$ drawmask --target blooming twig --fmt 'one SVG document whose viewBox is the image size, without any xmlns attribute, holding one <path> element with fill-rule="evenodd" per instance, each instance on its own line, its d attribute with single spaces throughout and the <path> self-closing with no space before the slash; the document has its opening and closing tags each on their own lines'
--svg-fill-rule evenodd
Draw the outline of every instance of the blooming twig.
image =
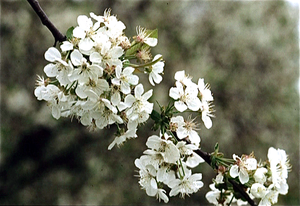
<svg viewBox="0 0 300 206">
<path fill-rule="evenodd" d="M 234 189 L 235 190 L 239 192 L 247 201 L 251 206 L 255 206 L 257 205 L 241 187 L 241 186 L 232 179 L 228 179 L 228 180 L 232 185 Z M 206 152 L 201 150 L 202 149 L 199 149 L 195 150 L 195 154 L 196 153 L 204 159 L 206 163 L 212 166 L 213 168 L 217 166 L 215 165 L 211 165 L 212 161 L 211 160 L 211 156 L 210 154 Z M 176 134 L 177 133 L 173 133 L 175 137 L 177 137 Z"/>
<path fill-rule="evenodd" d="M 43 25 L 45 25 L 50 31 L 54 37 L 55 38 L 55 42 L 54 44 L 55 46 L 57 42 L 61 42 L 65 40 L 66 40 L 66 36 L 61 33 L 54 25 L 49 19 L 48 17 L 39 4 L 40 3 L 36 0 L 27 0 L 28 2 L 39 17 Z"/>
<path fill-rule="evenodd" d="M 197 192 L 203 185 L 201 173 L 192 174 L 192 169 L 205 162 L 211 166 L 218 174 L 210 186 L 211 191 L 206 194 L 207 201 L 216 205 L 230 205 L 233 201 L 240 205 L 248 203 L 252 206 L 258 205 L 251 199 L 260 198 L 259 205 L 270 205 L 276 203 L 279 194 L 287 194 L 288 190 L 287 177 L 291 167 L 288 157 L 284 150 L 271 148 L 268 152 L 268 161 L 257 163 L 253 153 L 239 157 L 234 154 L 232 159 L 224 158 L 217 143 L 212 153 L 205 152 L 200 149 L 201 138 L 197 132 L 198 124 L 191 115 L 185 120 L 184 116 L 174 114 L 186 112 L 193 112 L 200 115 L 206 129 L 212 128 L 213 107 L 212 103 L 213 97 L 208 84 L 204 84 L 204 79 L 198 78 L 198 85 L 192 81 L 190 76 L 185 74 L 184 70 L 175 73 L 175 87 L 170 88 L 169 95 L 172 99 L 167 106 L 160 106 L 161 113 L 153 110 L 153 103 L 148 101 L 153 93 L 152 89 L 144 93 L 144 85 L 139 82 L 139 76 L 133 73 L 137 70 L 149 75 L 149 81 L 152 86 L 161 82 L 164 69 L 163 55 L 157 54 L 153 59 L 149 49 L 157 44 L 157 30 L 139 29 L 137 36 L 133 37 L 134 41 L 130 42 L 129 38 L 122 31 L 127 27 L 106 9 L 102 17 L 90 12 L 91 19 L 83 14 L 77 17 L 78 26 L 70 28 L 67 32 L 66 36 L 62 35 L 50 21 L 39 5 L 37 0 L 28 0 L 34 10 L 53 35 L 56 43 L 61 41 L 60 48 L 51 47 L 45 53 L 45 59 L 51 62 L 43 68 L 48 78 L 38 77 L 37 86 L 34 93 L 38 100 L 46 100 L 52 111 L 53 117 L 57 119 L 61 117 L 76 117 L 83 125 L 93 129 L 102 129 L 115 123 L 118 129 L 115 139 L 108 147 L 110 151 L 115 145 L 120 146 L 128 139 L 137 137 L 137 129 L 150 118 L 154 120 L 153 130 L 160 130 L 159 136 L 155 135 L 150 136 L 146 143 L 147 149 L 140 158 L 136 159 L 134 163 L 139 169 L 139 183 L 149 196 L 153 196 L 167 203 L 170 197 L 178 195 L 182 197 Z M 132 63 L 132 59 L 138 60 L 142 64 L 138 65 Z M 167 186 L 171 191 L 166 194 Z"/>
</svg>

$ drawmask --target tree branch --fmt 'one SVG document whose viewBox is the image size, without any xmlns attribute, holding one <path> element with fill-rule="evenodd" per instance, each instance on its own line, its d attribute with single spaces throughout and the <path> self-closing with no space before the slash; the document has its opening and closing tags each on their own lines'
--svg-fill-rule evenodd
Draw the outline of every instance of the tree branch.
<svg viewBox="0 0 300 206">
<path fill-rule="evenodd" d="M 256 204 L 249 196 L 238 183 L 231 179 L 228 179 L 228 180 L 233 186 L 234 190 L 239 192 L 247 201 L 251 206 L 257 206 Z M 200 149 L 196 150 L 195 152 L 204 159 L 206 163 L 213 167 L 211 164 L 211 155 L 209 153 L 205 152 Z"/>
<path fill-rule="evenodd" d="M 45 25 L 50 31 L 54 37 L 55 41 L 54 46 L 55 46 L 57 42 L 63 42 L 65 39 L 66 41 L 66 36 L 61 33 L 54 25 L 49 19 L 48 17 L 39 4 L 40 3 L 36 0 L 27 0 L 28 2 L 39 17 L 43 25 Z"/>
<path fill-rule="evenodd" d="M 241 186 L 242 185 L 240 185 L 232 179 L 228 179 L 228 180 L 232 185 L 235 191 L 238 191 L 246 200 L 251 206 L 257 206 L 257 205 L 249 196 Z M 209 153 L 205 152 L 200 149 L 199 149 L 195 151 L 198 155 L 202 157 L 206 163 L 210 165 L 213 168 L 217 166 L 215 165 L 216 166 L 211 165 L 211 155 Z M 173 132 L 174 136 L 179 140 L 177 137 L 177 134 Z M 187 140 L 186 142 L 188 143 Z"/>
</svg>

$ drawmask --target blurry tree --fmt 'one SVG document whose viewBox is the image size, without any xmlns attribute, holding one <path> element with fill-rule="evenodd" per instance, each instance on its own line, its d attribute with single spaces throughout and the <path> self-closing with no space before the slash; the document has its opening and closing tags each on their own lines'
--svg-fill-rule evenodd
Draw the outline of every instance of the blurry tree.
<svg viewBox="0 0 300 206">
<path fill-rule="evenodd" d="M 299 205 L 299 93 L 297 89 L 299 61 L 298 24 L 299 8 L 282 1 L 87 1 L 63 0 L 65 1 L 40 1 L 41 5 L 52 21 L 62 32 L 77 24 L 76 19 L 79 14 L 88 15 L 91 11 L 101 15 L 106 8 L 110 8 L 127 27 L 126 33 L 129 37 L 135 34 L 135 26 L 140 25 L 151 29 L 159 28 L 159 42 L 154 52 L 163 54 L 166 63 L 164 79 L 159 90 L 155 90 L 152 99 L 157 100 L 164 105 L 167 101 L 168 88 L 174 84 L 173 76 L 176 71 L 184 69 L 195 78 L 203 77 L 210 84 L 215 100 L 216 117 L 210 130 L 201 129 L 202 149 L 209 152 L 213 150 L 214 142 L 219 142 L 221 151 L 228 155 L 254 152 L 257 158 L 265 159 L 269 146 L 284 148 L 290 156 L 293 169 L 288 180 L 290 186 L 288 195 L 280 197 L 278 205 Z M 36 74 L 42 75 L 46 61 L 43 57 L 44 52 L 55 42 L 50 32 L 43 26 L 26 1 L 8 1 L 1 1 L 1 157 L 0 180 L 0 204 L 127 204 L 150 205 L 158 204 L 156 200 L 147 196 L 139 187 L 135 176 L 133 160 L 140 156 L 145 147 L 145 142 L 150 133 L 151 121 L 140 130 L 138 139 L 129 141 L 122 147 L 107 151 L 107 147 L 113 138 L 114 127 L 92 133 L 74 120 L 62 119 L 55 121 L 45 103 L 36 101 L 33 93 Z M 200 166 L 199 171 L 203 172 L 205 186 L 197 193 L 186 199 L 174 198 L 168 203 L 174 205 L 191 205 L 208 204 L 204 197 L 214 173 L 208 166 Z"/>
</svg>

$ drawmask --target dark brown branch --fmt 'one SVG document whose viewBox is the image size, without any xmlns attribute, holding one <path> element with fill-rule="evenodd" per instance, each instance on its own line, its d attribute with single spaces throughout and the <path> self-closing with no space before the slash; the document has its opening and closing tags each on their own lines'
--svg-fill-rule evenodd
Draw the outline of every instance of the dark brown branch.
<svg viewBox="0 0 300 206">
<path fill-rule="evenodd" d="M 256 204 L 249 196 L 242 188 L 237 182 L 232 179 L 228 179 L 228 180 L 233 186 L 234 190 L 239 192 L 246 200 L 251 206 L 256 206 Z"/>
<path fill-rule="evenodd" d="M 45 25 L 50 31 L 54 37 L 55 38 L 55 42 L 54 44 L 55 46 L 57 42 L 64 42 L 62 41 L 66 40 L 66 36 L 61 33 L 54 25 L 49 19 L 48 17 L 39 4 L 40 3 L 36 0 L 27 0 L 28 2 L 39 17 L 43 25 Z"/>
<path fill-rule="evenodd" d="M 257 206 L 256 204 L 243 189 L 239 184 L 232 179 L 228 179 L 228 180 L 233 186 L 234 190 L 239 192 L 247 201 L 251 206 Z M 205 152 L 200 149 L 196 150 L 195 152 L 204 159 L 206 163 L 213 167 L 216 167 L 211 165 L 211 155 L 209 153 Z"/>
</svg>

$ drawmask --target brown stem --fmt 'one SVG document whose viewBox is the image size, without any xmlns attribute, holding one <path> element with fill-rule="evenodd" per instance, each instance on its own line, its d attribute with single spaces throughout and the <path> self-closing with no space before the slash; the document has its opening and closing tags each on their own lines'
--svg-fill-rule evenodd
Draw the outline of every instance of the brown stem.
<svg viewBox="0 0 300 206">
<path fill-rule="evenodd" d="M 27 0 L 28 2 L 39 17 L 43 25 L 44 25 L 49 29 L 53 36 L 54 36 L 55 40 L 54 46 L 55 46 L 57 42 L 64 42 L 62 41 L 66 40 L 66 36 L 61 33 L 54 25 L 49 19 L 48 17 L 39 4 L 40 3 L 36 0 Z"/>
</svg>

